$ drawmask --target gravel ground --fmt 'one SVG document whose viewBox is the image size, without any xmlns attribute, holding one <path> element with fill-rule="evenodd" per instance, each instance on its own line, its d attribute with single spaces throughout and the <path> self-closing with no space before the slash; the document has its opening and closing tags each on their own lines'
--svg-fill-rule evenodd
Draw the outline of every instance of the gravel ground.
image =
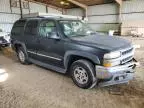
<svg viewBox="0 0 144 108">
<path fill-rule="evenodd" d="M 136 69 L 136 76 L 134 80 L 133 80 L 128 84 L 113 86 L 101 88 L 95 88 L 87 90 L 84 90 L 79 88 L 73 84 L 72 80 L 68 76 L 51 71 L 40 67 L 35 65 L 21 65 L 17 60 L 15 57 L 7 57 L 0 54 L 0 65 L 4 68 L 5 68 L 9 75 L 9 76 L 8 80 L 2 83 L 0 83 L 0 108 L 144 108 L 144 47 L 141 47 L 143 48 L 137 50 L 135 55 L 137 59 L 141 62 L 141 67 L 140 67 Z M 133 43 L 139 43 L 143 45 L 144 45 L 144 41 L 136 39 L 132 39 Z"/>
</svg>

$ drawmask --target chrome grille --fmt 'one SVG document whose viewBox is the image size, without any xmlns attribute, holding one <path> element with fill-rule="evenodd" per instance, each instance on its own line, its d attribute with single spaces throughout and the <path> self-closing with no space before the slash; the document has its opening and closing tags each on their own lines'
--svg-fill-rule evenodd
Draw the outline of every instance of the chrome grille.
<svg viewBox="0 0 144 108">
<path fill-rule="evenodd" d="M 127 62 L 132 60 L 133 58 L 133 56 L 128 56 L 130 57 L 127 57 L 121 60 L 121 64 L 123 64 Z"/>
<path fill-rule="evenodd" d="M 129 49 L 125 49 L 121 51 L 122 59 L 121 60 L 121 64 L 123 64 L 127 62 L 132 60 L 133 58 L 133 50 L 135 49 L 131 48 L 127 48 Z"/>
<path fill-rule="evenodd" d="M 122 55 L 128 54 L 129 53 L 133 51 L 133 48 L 130 48 L 130 49 L 123 51 L 122 50 Z"/>
<path fill-rule="evenodd" d="M 134 56 L 134 48 L 132 47 L 128 47 L 130 48 L 127 48 L 119 50 L 121 52 L 121 56 L 117 58 L 106 60 L 111 63 L 115 63 L 116 65 L 114 66 L 118 65 L 122 65 L 128 62 L 132 61 L 132 60 Z"/>
</svg>

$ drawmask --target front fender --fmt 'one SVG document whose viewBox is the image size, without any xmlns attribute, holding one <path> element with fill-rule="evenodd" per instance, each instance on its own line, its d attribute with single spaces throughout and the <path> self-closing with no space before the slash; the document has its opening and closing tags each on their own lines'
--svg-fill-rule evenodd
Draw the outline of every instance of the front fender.
<svg viewBox="0 0 144 108">
<path fill-rule="evenodd" d="M 70 58 L 72 55 L 76 56 L 80 56 L 88 59 L 92 61 L 94 62 L 92 63 L 99 64 L 100 64 L 100 60 L 99 60 L 98 56 L 95 55 L 87 52 L 79 51 L 68 51 L 65 53 L 64 60 L 64 65 L 67 70 L 68 66 L 68 63 L 70 59 Z"/>
</svg>

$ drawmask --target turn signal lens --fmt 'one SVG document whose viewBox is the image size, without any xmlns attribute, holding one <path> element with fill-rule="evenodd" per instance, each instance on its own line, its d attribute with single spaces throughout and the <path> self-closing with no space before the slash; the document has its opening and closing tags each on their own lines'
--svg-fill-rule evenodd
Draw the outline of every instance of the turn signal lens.
<svg viewBox="0 0 144 108">
<path fill-rule="evenodd" d="M 113 65 L 110 63 L 104 63 L 104 65 L 103 63 L 104 67 L 111 67 Z"/>
</svg>

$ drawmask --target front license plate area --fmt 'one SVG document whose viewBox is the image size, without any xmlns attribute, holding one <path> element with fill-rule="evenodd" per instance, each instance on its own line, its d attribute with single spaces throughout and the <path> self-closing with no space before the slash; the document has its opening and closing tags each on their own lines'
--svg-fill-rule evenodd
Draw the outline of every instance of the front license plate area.
<svg viewBox="0 0 144 108">
<path fill-rule="evenodd" d="M 126 79 L 127 75 L 128 74 L 120 74 L 114 77 L 114 81 L 121 81 L 125 79 Z"/>
</svg>

